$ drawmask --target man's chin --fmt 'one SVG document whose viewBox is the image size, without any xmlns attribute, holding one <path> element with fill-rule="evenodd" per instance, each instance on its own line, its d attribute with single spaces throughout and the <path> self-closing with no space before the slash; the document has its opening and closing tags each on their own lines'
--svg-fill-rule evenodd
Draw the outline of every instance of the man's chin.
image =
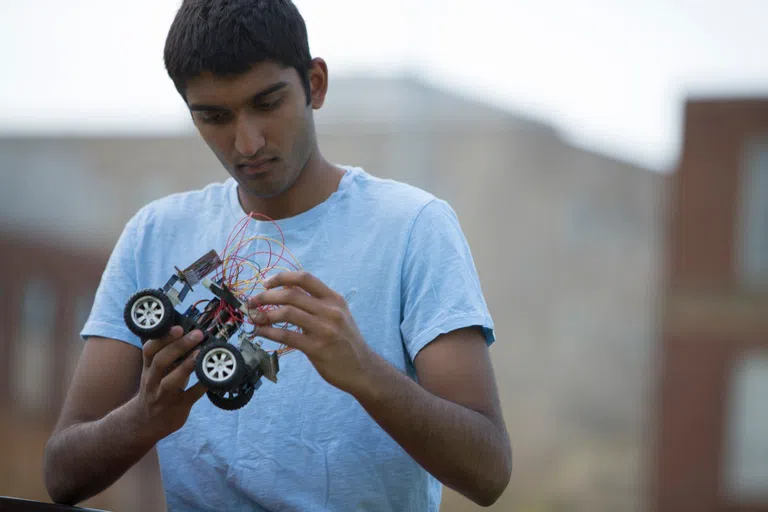
<svg viewBox="0 0 768 512">
<path fill-rule="evenodd" d="M 238 179 L 239 187 L 242 193 L 252 198 L 261 200 L 272 199 L 285 193 L 285 191 L 290 187 L 284 186 L 280 186 L 276 184 L 266 183 L 253 183 L 254 180 L 244 179 Z"/>
<path fill-rule="evenodd" d="M 284 170 L 280 169 L 281 172 L 276 172 L 274 169 L 267 173 L 254 174 L 235 171 L 230 173 L 238 183 L 241 191 L 240 193 L 257 200 L 266 200 L 275 198 L 286 193 L 291 187 L 295 183 L 296 179 L 290 180 L 279 180 L 276 178 L 285 176 Z"/>
</svg>

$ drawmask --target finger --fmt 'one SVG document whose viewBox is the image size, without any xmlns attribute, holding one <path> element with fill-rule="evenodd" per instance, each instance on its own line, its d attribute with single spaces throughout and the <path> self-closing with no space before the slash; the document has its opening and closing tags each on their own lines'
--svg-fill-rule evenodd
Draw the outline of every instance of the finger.
<svg viewBox="0 0 768 512">
<path fill-rule="evenodd" d="M 194 351 L 185 358 L 176 368 L 163 378 L 159 386 L 160 392 L 162 394 L 170 393 L 175 394 L 180 393 L 184 391 L 191 375 L 194 370 L 196 361 L 199 351 Z"/>
<path fill-rule="evenodd" d="M 142 348 L 144 364 L 147 368 L 150 366 L 156 354 L 166 346 L 179 338 L 184 334 L 181 326 L 173 326 L 168 334 L 160 338 L 148 340 L 143 346 Z"/>
<path fill-rule="evenodd" d="M 161 381 L 167 374 L 172 373 L 172 368 L 178 359 L 186 354 L 202 342 L 203 335 L 200 330 L 194 330 L 189 333 L 174 341 L 162 348 L 153 358 L 149 371 L 149 376 L 148 385 L 151 387 L 160 384 Z"/>
<path fill-rule="evenodd" d="M 308 272 L 300 271 L 298 272 L 282 272 L 269 279 L 264 283 L 264 287 L 268 290 L 278 287 L 297 286 L 303 289 L 308 293 L 317 298 L 335 297 L 338 295 L 319 279 Z"/>
<path fill-rule="evenodd" d="M 282 306 L 267 312 L 264 315 L 266 319 L 266 326 L 278 324 L 291 324 L 302 329 L 306 332 L 320 333 L 323 324 L 321 318 L 310 314 L 303 310 L 290 305 L 288 306 Z"/>
<path fill-rule="evenodd" d="M 190 407 L 206 394 L 207 388 L 200 382 L 198 382 L 192 386 L 192 387 L 185 391 L 182 398 L 182 402 L 188 407 Z"/>
<path fill-rule="evenodd" d="M 265 319 L 257 314 L 260 313 L 266 313 L 266 311 L 259 311 L 260 306 L 275 305 L 279 306 L 290 305 L 312 314 L 319 314 L 323 309 L 322 303 L 316 298 L 297 288 L 283 288 L 262 292 L 249 300 L 249 307 L 253 308 L 254 312 L 251 316 L 256 323 L 263 323 Z"/>
<path fill-rule="evenodd" d="M 156 369 L 164 371 L 164 374 L 169 373 L 178 362 L 179 358 L 185 358 L 191 350 L 192 350 L 203 340 L 203 332 L 197 329 L 190 332 L 167 345 L 158 352 L 154 357 L 152 367 Z"/>
<path fill-rule="evenodd" d="M 267 326 L 258 328 L 258 336 L 265 338 L 298 350 L 307 354 L 312 353 L 314 344 L 308 336 L 290 330 Z"/>
</svg>

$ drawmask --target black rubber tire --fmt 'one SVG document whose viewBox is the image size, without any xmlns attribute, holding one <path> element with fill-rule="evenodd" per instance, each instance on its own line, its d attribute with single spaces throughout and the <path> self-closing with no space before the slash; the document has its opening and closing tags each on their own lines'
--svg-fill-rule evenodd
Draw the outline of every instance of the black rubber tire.
<svg viewBox="0 0 768 512">
<path fill-rule="evenodd" d="M 173 326 L 177 316 L 176 312 L 169 298 L 160 289 L 144 289 L 135 293 L 127 302 L 124 309 L 124 321 L 131 332 L 138 336 L 144 341 L 165 336 Z M 159 317 L 149 318 L 145 314 L 143 319 L 148 320 L 142 324 L 139 313 L 133 307 L 142 307 L 141 303 L 154 305 L 155 311 L 159 308 Z"/>
<path fill-rule="evenodd" d="M 207 391 L 207 395 L 210 401 L 217 407 L 224 410 L 231 411 L 239 409 L 245 406 L 250 401 L 254 394 L 255 390 L 254 386 L 250 383 L 237 389 L 218 393 L 211 391 Z"/>
<path fill-rule="evenodd" d="M 195 371 L 198 378 L 209 390 L 213 390 L 219 392 L 238 389 L 247 376 L 247 369 L 242 355 L 238 348 L 231 344 L 224 342 L 215 341 L 205 344 L 198 355 L 195 366 Z M 223 378 L 218 379 L 210 377 L 206 373 L 204 367 L 206 358 L 210 357 L 214 357 L 214 351 L 224 356 L 234 363 L 231 374 Z"/>
</svg>

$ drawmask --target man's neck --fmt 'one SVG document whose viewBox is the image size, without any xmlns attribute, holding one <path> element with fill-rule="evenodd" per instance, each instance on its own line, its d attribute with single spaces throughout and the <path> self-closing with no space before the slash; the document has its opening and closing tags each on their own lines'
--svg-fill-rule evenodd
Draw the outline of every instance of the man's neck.
<svg viewBox="0 0 768 512">
<path fill-rule="evenodd" d="M 246 212 L 252 212 L 264 215 L 274 220 L 289 218 L 304 212 L 316 206 L 324 201 L 337 190 L 344 172 L 323 158 L 319 152 L 315 152 L 310 158 L 294 184 L 283 193 L 271 198 L 259 198 L 248 194 L 238 187 L 238 197 L 241 205 Z"/>
</svg>

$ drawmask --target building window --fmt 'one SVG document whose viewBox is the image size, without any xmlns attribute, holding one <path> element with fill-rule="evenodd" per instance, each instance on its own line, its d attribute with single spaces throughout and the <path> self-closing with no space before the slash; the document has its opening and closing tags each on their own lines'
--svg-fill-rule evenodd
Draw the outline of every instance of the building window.
<svg viewBox="0 0 768 512">
<path fill-rule="evenodd" d="M 768 395 L 768 350 L 750 354 L 739 361 L 733 371 L 729 396 L 726 438 L 725 483 L 728 499 L 739 503 L 768 504 L 768 410 L 766 399 Z"/>
<path fill-rule="evenodd" d="M 55 334 L 56 308 L 55 290 L 47 281 L 40 279 L 30 279 L 25 284 L 22 300 L 20 334 L 16 342 L 12 386 L 15 392 L 15 402 L 21 409 L 34 414 L 45 412 L 48 405 L 52 368 L 52 339 Z"/>
<path fill-rule="evenodd" d="M 739 263 L 741 279 L 747 287 L 768 287 L 768 134 L 750 142 L 746 149 L 742 175 L 741 198 L 739 258 Z"/>
</svg>

